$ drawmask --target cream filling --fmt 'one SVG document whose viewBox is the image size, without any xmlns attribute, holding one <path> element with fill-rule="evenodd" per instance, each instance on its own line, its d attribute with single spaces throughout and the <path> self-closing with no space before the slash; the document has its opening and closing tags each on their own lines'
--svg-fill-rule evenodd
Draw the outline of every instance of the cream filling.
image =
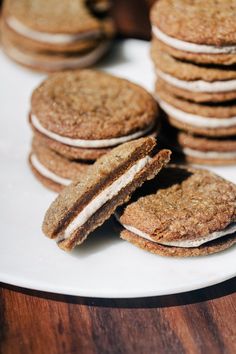
<svg viewBox="0 0 236 354">
<path fill-rule="evenodd" d="M 66 44 L 76 42 L 76 41 L 96 38 L 101 35 L 100 31 L 89 31 L 85 33 L 69 34 L 56 34 L 52 33 L 40 32 L 34 30 L 26 26 L 21 22 L 15 18 L 13 17 L 9 17 L 5 20 L 10 28 L 19 34 L 24 36 L 24 37 L 32 39 L 36 41 L 53 44 Z"/>
<path fill-rule="evenodd" d="M 97 148 L 110 147 L 118 145 L 128 141 L 133 140 L 145 135 L 152 129 L 154 125 L 149 126 L 147 129 L 138 131 L 138 132 L 125 136 L 116 138 L 96 140 L 91 140 L 75 139 L 67 137 L 64 137 L 55 133 L 50 131 L 43 127 L 35 115 L 32 114 L 31 117 L 32 124 L 38 131 L 52 139 L 64 144 L 75 147 L 86 148 Z"/>
<path fill-rule="evenodd" d="M 229 159 L 236 158 L 236 151 L 234 152 L 223 152 L 209 151 L 205 151 L 205 152 L 189 148 L 183 148 L 182 150 L 184 154 L 193 157 L 207 159 Z"/>
<path fill-rule="evenodd" d="M 24 53 L 15 47 L 7 45 L 6 51 L 9 56 L 14 60 L 24 65 L 31 66 L 38 66 L 46 70 L 51 70 L 56 71 L 64 69 L 70 69 L 87 67 L 92 65 L 105 54 L 108 49 L 110 45 L 110 41 L 105 41 L 95 48 L 95 49 L 84 55 L 78 54 L 78 57 L 68 57 L 64 59 L 59 59 L 55 57 L 56 61 L 53 61 L 53 56 L 51 56 L 50 60 L 41 59 L 37 59 L 33 58 L 30 54 Z"/>
<path fill-rule="evenodd" d="M 144 232 L 132 226 L 124 224 L 122 224 L 123 227 L 129 231 L 143 238 L 158 244 L 183 248 L 189 248 L 198 247 L 207 242 L 232 234 L 236 231 L 236 223 L 232 223 L 223 230 L 221 231 L 216 231 L 206 236 L 202 237 L 200 237 L 196 240 L 188 240 L 166 241 L 160 240 L 162 241 L 157 241 L 153 240 L 151 236 Z"/>
<path fill-rule="evenodd" d="M 109 186 L 96 196 L 91 202 L 87 204 L 81 212 L 73 219 L 62 233 L 60 233 L 56 239 L 57 242 L 67 239 L 80 227 L 86 223 L 88 219 L 100 209 L 103 205 L 114 197 L 125 187 L 132 182 L 136 174 L 138 174 L 151 160 L 150 156 L 146 156 L 133 165 L 130 169 L 116 180 Z"/>
<path fill-rule="evenodd" d="M 65 186 L 69 185 L 72 181 L 69 179 L 64 178 L 57 175 L 48 169 L 43 165 L 42 165 L 35 154 L 32 154 L 30 158 L 30 160 L 34 168 L 43 176 L 53 181 L 64 186 Z"/>
<path fill-rule="evenodd" d="M 179 121 L 193 126 L 205 128 L 218 128 L 225 127 L 223 128 L 231 127 L 236 125 L 236 116 L 231 117 L 227 118 L 209 118 L 202 116 L 189 113 L 183 111 L 158 98 L 157 98 L 160 106 L 168 115 Z"/>
<path fill-rule="evenodd" d="M 203 80 L 188 81 L 179 79 L 173 76 L 163 72 L 161 70 L 157 69 L 156 68 L 156 72 L 159 77 L 168 83 L 176 87 L 186 90 L 196 92 L 206 92 L 213 93 L 233 91 L 236 90 L 236 79 L 221 81 L 207 82 Z"/>
<path fill-rule="evenodd" d="M 152 31 L 155 37 L 156 37 L 163 42 L 168 45 L 174 48 L 179 50 L 184 51 L 195 53 L 214 54 L 232 54 L 236 53 L 236 45 L 224 46 L 220 47 L 212 45 L 207 45 L 197 44 L 180 40 L 176 38 L 169 36 L 161 31 L 158 27 L 154 26 L 152 26 Z"/>
</svg>

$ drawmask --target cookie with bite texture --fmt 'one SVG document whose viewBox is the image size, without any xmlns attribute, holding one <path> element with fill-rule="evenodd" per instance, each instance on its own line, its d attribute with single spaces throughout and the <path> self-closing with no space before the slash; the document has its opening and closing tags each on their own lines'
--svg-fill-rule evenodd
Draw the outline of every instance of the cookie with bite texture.
<svg viewBox="0 0 236 354">
<path fill-rule="evenodd" d="M 198 134 L 203 136 L 220 137 L 232 136 L 236 134 L 236 107 L 235 100 L 216 103 L 209 102 L 203 103 L 197 103 L 172 94 L 163 86 L 161 82 L 157 82 L 156 89 L 156 97 L 162 110 L 166 113 L 167 118 L 171 125 L 180 129 L 194 134 Z"/>
<path fill-rule="evenodd" d="M 179 59 L 191 61 L 196 63 L 215 64 L 224 64 L 228 65 L 236 63 L 236 32 L 235 17 L 236 5 L 234 0 L 211 0 L 207 1 L 201 0 L 196 1 L 186 0 L 159 0 L 153 7 L 151 13 L 151 17 L 153 36 L 159 43 L 161 50 Z"/>
<path fill-rule="evenodd" d="M 222 165 L 232 165 L 236 164 L 236 140 L 235 136 L 222 138 L 210 137 L 204 137 L 199 135 L 195 135 L 176 129 L 165 122 L 163 122 L 162 128 L 159 137 L 164 147 L 168 147 L 172 150 L 174 154 L 173 158 L 176 158 L 176 162 L 181 160 L 192 164 L 198 164 L 218 166 Z"/>
<path fill-rule="evenodd" d="M 117 217 L 123 228 L 121 232 L 121 238 L 143 249 L 156 254 L 164 256 L 183 257 L 207 255 L 225 250 L 232 246 L 236 243 L 236 186 L 232 183 L 206 170 L 196 169 L 191 167 L 177 166 L 169 165 L 161 171 L 158 177 L 145 186 L 145 190 L 139 189 L 140 195 L 131 202 L 122 210 L 120 210 Z"/>
<path fill-rule="evenodd" d="M 165 86 L 165 89 L 174 94 L 193 101 L 200 102 L 219 102 L 232 100 L 236 98 L 236 66 L 234 65 L 229 66 L 221 65 L 210 66 L 198 65 L 192 62 L 182 61 L 169 55 L 158 48 L 157 41 L 153 40 L 151 52 L 158 80 L 161 81 L 162 86 Z"/>
<path fill-rule="evenodd" d="M 36 70 L 49 72 L 90 66 L 100 59 L 110 46 L 110 43 L 115 31 L 113 20 L 108 17 L 100 18 L 95 15 L 83 0 L 72 0 L 68 3 L 63 1 L 59 2 L 55 0 L 40 1 L 36 0 L 31 1 L 27 0 L 18 1 L 16 0 L 5 0 L 3 10 L 2 33 L 4 51 L 9 57 L 18 63 Z"/>
<path fill-rule="evenodd" d="M 70 184 L 74 180 L 78 180 L 83 178 L 83 174 L 87 172 L 87 171 L 91 165 L 87 163 L 69 160 L 62 156 L 56 153 L 45 145 L 36 137 L 34 137 L 32 143 L 32 148 L 29 157 L 29 162 L 31 169 L 35 176 L 43 185 L 52 190 L 56 192 L 60 192 L 64 188 Z"/>
<path fill-rule="evenodd" d="M 95 159 L 115 146 L 153 133 L 156 129 L 158 112 L 158 106 L 153 97 L 143 88 L 124 79 L 118 78 L 106 73 L 90 70 L 79 70 L 53 74 L 42 83 L 32 94 L 30 120 L 32 128 L 48 141 L 48 145 L 57 152 L 73 159 Z"/>
<path fill-rule="evenodd" d="M 50 238 L 54 239 L 63 250 L 70 251 L 77 245 L 81 244 L 91 232 L 104 223 L 114 212 L 117 207 L 128 201 L 132 193 L 147 180 L 153 178 L 168 162 L 170 158 L 170 150 L 162 150 L 156 153 L 152 157 L 152 153 L 156 146 L 155 138 L 147 137 L 123 144 L 115 148 L 95 162 L 84 176 L 82 180 L 76 181 L 63 190 L 47 211 L 42 226 L 44 234 Z"/>
</svg>

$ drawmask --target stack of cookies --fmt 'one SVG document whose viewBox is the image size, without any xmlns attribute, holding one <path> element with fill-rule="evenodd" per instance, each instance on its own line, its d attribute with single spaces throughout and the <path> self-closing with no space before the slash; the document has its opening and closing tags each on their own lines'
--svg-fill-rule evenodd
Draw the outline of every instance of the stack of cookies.
<svg viewBox="0 0 236 354">
<path fill-rule="evenodd" d="M 192 163 L 213 164 L 231 164 L 236 163 L 236 33 L 235 15 L 236 11 L 236 1 L 214 0 L 205 1 L 201 0 L 196 1 L 182 0 L 175 1 L 169 0 L 159 0 L 152 9 L 151 16 L 153 36 L 152 47 L 152 57 L 155 67 L 157 78 L 155 93 L 159 103 L 165 114 L 166 122 L 163 131 L 163 138 L 171 143 L 172 147 L 184 154 L 187 161 Z"/>
<path fill-rule="evenodd" d="M 79 180 L 90 167 L 93 162 L 116 146 L 144 136 L 156 134 L 158 110 L 157 104 L 153 97 L 144 89 L 128 81 L 104 73 L 91 70 L 80 70 L 76 71 L 68 71 L 51 74 L 33 93 L 31 103 L 30 122 L 34 135 L 31 154 L 29 158 L 31 168 L 36 177 L 46 186 L 56 191 L 60 191 L 64 186 L 70 184 L 75 178 Z"/>
<path fill-rule="evenodd" d="M 9 57 L 18 63 L 36 70 L 51 72 L 67 69 L 71 69 L 91 66 L 102 57 L 109 47 L 114 33 L 114 27 L 111 19 L 108 15 L 109 1 L 98 1 L 72 0 L 68 1 L 46 0 L 5 0 L 3 11 L 2 35 L 4 50 Z"/>
</svg>

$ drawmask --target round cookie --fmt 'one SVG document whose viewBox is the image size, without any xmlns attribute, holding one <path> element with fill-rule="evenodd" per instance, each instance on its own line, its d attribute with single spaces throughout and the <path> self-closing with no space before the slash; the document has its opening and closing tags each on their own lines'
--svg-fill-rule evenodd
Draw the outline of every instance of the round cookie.
<svg viewBox="0 0 236 354">
<path fill-rule="evenodd" d="M 183 257 L 205 255 L 218 252 L 224 249 L 231 247 L 236 241 L 236 186 L 220 177 L 206 170 L 195 169 L 188 167 L 170 165 L 162 170 L 157 179 L 150 182 L 145 186 L 145 190 L 139 189 L 139 197 L 135 195 L 135 201 L 128 204 L 123 211 L 120 212 L 119 219 L 125 230 L 121 232 L 121 237 L 129 241 L 139 247 L 154 253 L 162 255 Z"/>
<path fill-rule="evenodd" d="M 37 70 L 51 72 L 68 69 L 72 69 L 86 67 L 90 66 L 100 59 L 109 48 L 111 39 L 114 35 L 115 30 L 113 20 L 107 17 L 101 18 L 97 17 L 92 13 L 83 0 L 73 0 L 68 3 L 63 1 L 59 3 L 56 0 L 44 1 L 33 0 L 35 1 L 25 0 L 20 1 L 14 0 L 7 0 L 4 2 L 3 19 L 3 46 L 6 53 L 9 57 L 18 63 L 27 67 Z"/>
<path fill-rule="evenodd" d="M 72 0 L 69 4 L 63 1 L 59 3 L 55 0 L 34 1 L 26 0 L 16 1 L 18 0 L 7 0 L 4 6 L 4 22 L 15 34 L 19 36 L 19 41 L 24 40 L 23 44 L 33 50 L 45 50 L 61 51 L 76 50 L 80 49 L 80 41 L 82 46 L 86 45 L 90 46 L 90 40 L 94 41 L 100 38 L 104 37 L 105 27 L 103 21 L 93 16 L 82 0 Z M 78 16 L 80 20 L 78 22 Z"/>
<path fill-rule="evenodd" d="M 78 180 L 82 178 L 83 174 L 87 172 L 91 164 L 82 163 L 68 160 L 49 149 L 48 147 L 42 144 L 40 140 L 35 136 L 32 142 L 32 149 L 29 158 L 29 163 L 32 171 L 38 180 L 44 185 L 48 188 L 56 192 L 59 192 L 68 185 L 74 180 Z"/>
<path fill-rule="evenodd" d="M 191 61 L 198 63 L 227 64 L 231 64 L 236 63 L 236 28 L 234 14 L 236 10 L 236 3 L 232 0 L 224 1 L 210 0 L 206 2 L 203 0 L 193 2 L 190 0 L 180 0 L 176 1 L 170 0 L 159 0 L 153 7 L 151 13 L 151 19 L 153 32 L 153 36 L 160 41 L 162 50 L 178 58 Z"/>
<path fill-rule="evenodd" d="M 236 164 L 236 140 L 234 137 L 230 138 L 220 139 L 210 138 L 206 138 L 198 136 L 194 136 L 180 131 L 177 135 L 177 141 L 181 151 L 184 155 L 187 162 L 196 164 L 219 165 L 231 165 Z"/>
<path fill-rule="evenodd" d="M 158 102 L 160 106 L 166 114 L 169 122 L 174 126 L 178 128 L 189 132 L 206 136 L 215 136 L 219 137 L 224 136 L 231 136 L 236 134 L 236 106 L 234 101 L 231 101 L 223 103 L 197 103 L 185 100 L 177 96 L 172 95 L 162 87 L 160 82 L 157 82 L 156 89 Z"/>
<path fill-rule="evenodd" d="M 236 164 L 236 141 L 235 137 L 221 138 L 208 138 L 200 136 L 189 134 L 169 126 L 168 124 L 164 123 L 162 127 L 160 138 L 161 142 L 163 143 L 163 147 L 167 147 L 176 152 L 180 154 L 173 157 L 177 158 L 181 157 L 186 162 L 193 164 L 216 165 L 231 165 Z"/>
<path fill-rule="evenodd" d="M 96 160 L 103 155 L 109 152 L 112 148 L 84 148 L 72 147 L 65 144 L 62 144 L 42 134 L 35 129 L 31 123 L 31 127 L 34 133 L 34 134 L 41 143 L 47 146 L 52 150 L 69 159 L 75 160 L 79 160 L 94 161 Z M 149 134 L 147 134 L 147 136 L 156 138 L 157 135 L 159 131 L 159 127 L 155 126 L 154 130 Z"/>
<path fill-rule="evenodd" d="M 78 42 L 73 42 L 72 44 L 60 46 L 58 44 L 55 49 L 50 43 L 38 42 L 30 38 L 25 37 L 13 31 L 11 27 L 7 23 L 5 18 L 2 25 L 2 29 L 5 39 L 13 46 L 15 46 L 23 51 L 31 52 L 35 54 L 42 52 L 41 54 L 44 54 L 46 57 L 46 54 L 55 54 L 62 55 L 64 51 L 70 55 L 74 55 L 72 54 L 87 52 L 94 49 L 101 41 L 105 36 L 101 35 L 96 38 L 90 40 L 86 39 L 81 40 Z"/>
<path fill-rule="evenodd" d="M 214 92 L 210 93 L 206 92 L 195 92 L 183 89 L 168 83 L 165 77 L 165 80 L 163 80 L 159 77 L 161 76 L 159 72 L 157 74 L 157 80 L 155 86 L 155 90 L 157 94 L 159 88 L 166 91 L 167 91 L 174 96 L 181 97 L 184 99 L 198 103 L 221 102 L 232 101 L 236 99 L 236 89 L 235 91 L 225 92 Z"/>
<path fill-rule="evenodd" d="M 44 135 L 39 132 L 31 125 L 31 126 L 33 130 L 34 134 L 40 142 L 48 147 L 55 152 L 68 159 L 75 160 L 95 161 L 96 160 L 103 155 L 107 153 L 112 149 L 110 148 L 105 148 L 91 149 L 72 147 L 65 144 L 61 144 L 55 140 L 51 139 Z"/>
<path fill-rule="evenodd" d="M 32 94 L 30 119 L 33 127 L 39 132 L 59 144 L 67 147 L 67 157 L 70 149 L 72 149 L 74 158 L 75 149 L 79 149 L 77 158 L 85 158 L 80 155 L 80 150 L 109 149 L 124 142 L 132 140 L 151 133 L 155 126 L 158 112 L 157 104 L 152 96 L 145 90 L 139 86 L 124 79 L 121 79 L 105 73 L 89 70 L 81 70 L 54 74 L 44 81 Z M 62 149 L 58 152 L 63 153 Z"/>
<path fill-rule="evenodd" d="M 160 51 L 157 44 L 157 41 L 154 40 L 152 44 L 152 58 L 155 66 L 157 77 L 168 90 L 174 94 L 198 102 L 211 102 L 215 101 L 217 102 L 235 99 L 236 97 L 236 75 L 235 66 L 231 66 L 227 67 L 223 66 L 210 67 L 197 65 L 189 62 L 179 60 L 166 53 Z"/>
<path fill-rule="evenodd" d="M 113 149 L 107 154 L 98 159 L 88 170 L 81 181 L 76 181 L 62 191 L 62 192 L 49 208 L 45 216 L 43 224 L 43 232 L 50 238 L 54 239 L 63 250 L 70 251 L 77 245 L 82 243 L 92 231 L 105 222 L 114 212 L 117 207 L 128 201 L 132 193 L 146 181 L 153 178 L 170 159 L 170 150 L 162 150 L 155 154 L 156 143 L 155 138 L 143 138 L 123 144 Z"/>
<path fill-rule="evenodd" d="M 37 52 L 32 52 L 12 44 L 3 34 L 2 40 L 3 44 L 3 48 L 6 54 L 13 60 L 17 63 L 26 67 L 30 69 L 49 73 L 62 70 L 83 68 L 91 66 L 95 64 L 107 51 L 111 44 L 111 41 L 103 41 L 96 47 L 88 52 L 76 53 L 69 54 L 63 53 L 52 54 Z"/>
</svg>

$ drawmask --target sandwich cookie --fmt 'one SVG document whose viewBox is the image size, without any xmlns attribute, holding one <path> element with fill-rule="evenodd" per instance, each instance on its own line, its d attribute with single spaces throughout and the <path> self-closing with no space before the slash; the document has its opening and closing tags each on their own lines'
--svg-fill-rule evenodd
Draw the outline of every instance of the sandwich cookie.
<svg viewBox="0 0 236 354">
<path fill-rule="evenodd" d="M 169 0 L 159 0 L 153 7 L 151 13 L 151 18 L 153 35 L 159 43 L 161 50 L 168 53 L 174 57 L 184 60 L 192 61 L 196 63 L 217 64 L 226 64 L 228 65 L 236 63 L 236 28 L 235 19 L 236 5 L 233 0 L 226 1 L 210 0 L 206 2 L 203 0 L 193 2 L 189 0 L 181 0 L 177 1 Z"/>
<path fill-rule="evenodd" d="M 105 52 L 100 49 L 107 47 L 109 40 L 114 36 L 114 26 L 112 20 L 108 18 L 100 19 L 93 15 L 83 0 L 73 0 L 68 4 L 61 1 L 59 5 L 57 0 L 41 1 L 33 1 L 24 0 L 20 1 L 12 0 L 7 0 L 4 4 L 3 17 L 3 43 L 7 53 L 11 58 L 24 65 L 29 66 L 34 66 L 31 62 L 36 61 L 36 68 L 41 64 L 40 69 L 52 71 L 52 68 L 48 70 L 48 65 L 43 62 L 50 61 L 51 55 L 55 60 L 57 54 L 59 58 L 64 55 L 64 62 L 68 54 L 68 61 L 71 62 L 71 56 L 75 56 L 80 57 L 79 66 L 92 64 Z M 86 56 L 90 51 L 93 56 L 94 62 L 89 56 L 88 64 L 85 62 Z M 58 71 L 58 66 L 54 69 Z M 68 68 L 68 62 L 65 68 Z"/>
<path fill-rule="evenodd" d="M 89 70 L 71 71 L 54 74 L 47 79 L 33 92 L 31 103 L 30 123 L 35 131 L 47 140 L 47 145 L 59 153 L 69 158 L 78 159 L 94 160 L 115 146 L 138 138 L 153 133 L 156 129 L 158 110 L 157 104 L 152 96 L 144 89 L 124 79 L 121 79 L 105 73 Z"/>
<path fill-rule="evenodd" d="M 109 40 L 103 41 L 97 46 L 90 50 L 78 53 L 56 53 L 58 54 L 50 53 L 50 54 L 42 52 L 36 52 L 28 51 L 27 49 L 13 45 L 4 35 L 3 37 L 4 50 L 8 57 L 17 63 L 26 67 L 32 70 L 40 71 L 49 73 L 57 71 L 81 68 L 92 66 L 96 62 L 105 54 L 110 46 L 111 42 Z"/>
<path fill-rule="evenodd" d="M 236 164 L 236 139 L 233 137 L 226 138 L 224 139 L 206 138 L 198 136 L 194 136 L 183 132 L 179 132 L 177 136 L 177 140 L 180 150 L 184 155 L 187 162 L 196 164 L 219 165 L 229 165 Z"/>
<path fill-rule="evenodd" d="M 176 152 L 173 157 L 175 158 L 176 162 L 180 160 L 181 157 L 186 162 L 193 164 L 218 165 L 229 165 L 236 164 L 236 141 L 235 137 L 221 138 L 214 138 L 208 137 L 208 138 L 196 135 L 189 134 L 178 130 L 170 126 L 165 122 L 162 126 L 161 132 L 159 137 L 164 147 L 168 147 L 174 152 Z"/>
<path fill-rule="evenodd" d="M 64 188 L 70 184 L 73 180 L 77 180 L 82 179 L 83 174 L 87 172 L 91 164 L 88 164 L 75 161 L 68 160 L 51 150 L 41 143 L 38 139 L 34 137 L 32 144 L 32 148 L 31 152 L 29 156 L 29 162 L 31 169 L 35 176 L 43 185 L 52 190 L 56 192 L 60 192 Z"/>
<path fill-rule="evenodd" d="M 146 195 L 129 204 L 119 215 L 119 221 L 124 227 L 120 237 L 143 249 L 159 255 L 181 257 L 206 255 L 224 250 L 236 243 L 236 186 L 220 177 L 206 170 L 203 170 L 178 166 L 169 166 L 163 169 L 157 179 L 150 182 L 148 190 L 146 186 L 144 191 Z"/>
<path fill-rule="evenodd" d="M 170 150 L 161 150 L 151 158 L 153 149 L 157 146 L 154 138 L 148 137 L 123 144 L 115 148 L 95 162 L 84 176 L 82 180 L 76 181 L 63 190 L 62 192 L 52 204 L 46 213 L 42 228 L 46 236 L 55 240 L 62 249 L 68 251 L 72 250 L 75 246 L 81 244 L 91 232 L 104 223 L 114 212 L 117 207 L 129 200 L 131 194 L 147 180 L 153 178 L 170 159 Z"/>
<path fill-rule="evenodd" d="M 161 85 L 167 90 L 173 94 L 184 98 L 190 100 L 198 102 L 218 102 L 232 100 L 236 98 L 236 74 L 235 65 L 229 66 L 225 66 L 221 65 L 217 66 L 204 66 L 176 59 L 168 54 L 160 51 L 158 47 L 157 43 L 154 39 L 152 46 L 152 56 L 158 80 L 161 81 Z"/>
<path fill-rule="evenodd" d="M 171 125 L 188 132 L 205 136 L 219 137 L 228 136 L 236 135 L 236 106 L 235 101 L 231 101 L 220 103 L 197 103 L 180 98 L 171 94 L 162 87 L 162 82 L 157 82 L 156 88 L 157 96 L 156 96 L 160 106 L 166 114 L 167 118 Z"/>
</svg>

